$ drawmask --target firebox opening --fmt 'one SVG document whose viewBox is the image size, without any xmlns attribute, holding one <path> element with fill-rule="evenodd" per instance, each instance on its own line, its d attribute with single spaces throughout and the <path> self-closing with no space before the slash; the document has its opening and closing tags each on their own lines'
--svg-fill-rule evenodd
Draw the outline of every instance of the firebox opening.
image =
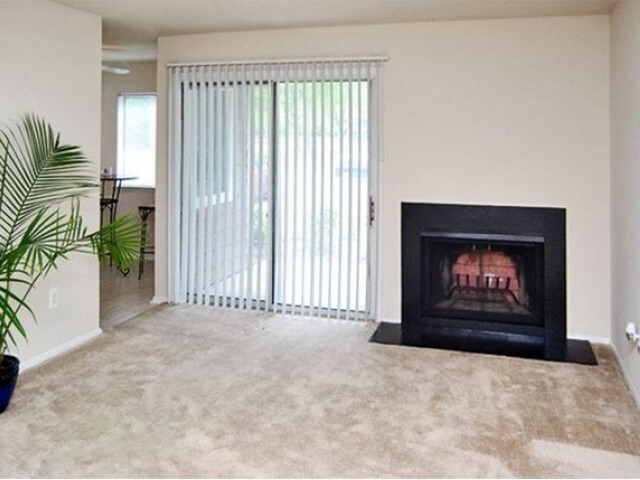
<svg viewBox="0 0 640 480">
<path fill-rule="evenodd" d="M 427 281 L 423 288 L 423 306 L 434 314 L 447 316 L 449 311 L 471 318 L 490 316 L 495 320 L 505 316 L 529 319 L 528 324 L 536 318 L 540 306 L 542 255 L 541 244 L 533 242 L 503 241 L 484 238 L 448 238 L 444 236 L 427 236 L 423 261 L 423 279 Z"/>
</svg>

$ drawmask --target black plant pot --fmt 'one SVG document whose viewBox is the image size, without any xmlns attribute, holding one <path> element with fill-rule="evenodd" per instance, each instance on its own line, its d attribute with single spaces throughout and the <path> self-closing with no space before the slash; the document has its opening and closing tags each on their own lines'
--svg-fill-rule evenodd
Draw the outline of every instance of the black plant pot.
<svg viewBox="0 0 640 480">
<path fill-rule="evenodd" d="M 2 362 L 0 365 L 0 413 L 4 412 L 8 406 L 17 382 L 20 362 L 18 358 L 10 355 L 4 355 Z"/>
</svg>

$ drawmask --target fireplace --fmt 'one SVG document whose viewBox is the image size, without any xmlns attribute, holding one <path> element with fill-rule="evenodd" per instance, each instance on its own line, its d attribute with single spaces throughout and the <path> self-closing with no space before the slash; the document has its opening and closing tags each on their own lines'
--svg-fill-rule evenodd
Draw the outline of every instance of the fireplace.
<svg viewBox="0 0 640 480">
<path fill-rule="evenodd" d="M 544 243 L 542 237 L 461 234 L 455 233 L 424 233 L 421 239 L 421 254 L 422 316 L 431 315 L 452 318 L 464 318 L 488 321 L 502 321 L 543 326 L 543 259 Z"/>
<path fill-rule="evenodd" d="M 563 360 L 567 356 L 566 317 L 565 210 L 555 208 L 509 207 L 402 203 L 402 342 L 408 345 L 434 347 Z"/>
</svg>

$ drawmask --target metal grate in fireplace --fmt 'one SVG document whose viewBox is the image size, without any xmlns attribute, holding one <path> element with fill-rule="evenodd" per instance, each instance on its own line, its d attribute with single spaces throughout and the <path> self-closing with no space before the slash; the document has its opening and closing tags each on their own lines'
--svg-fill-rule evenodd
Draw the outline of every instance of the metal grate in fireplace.
<svg viewBox="0 0 640 480">
<path fill-rule="evenodd" d="M 503 252 L 492 250 L 491 243 L 486 247 L 478 247 L 475 243 L 470 245 L 470 250 L 458 255 L 450 269 L 443 272 L 444 280 L 447 284 L 447 292 L 444 299 L 434 304 L 434 308 L 473 310 L 525 314 L 529 313 L 521 296 L 522 292 L 516 262 Z"/>
<path fill-rule="evenodd" d="M 473 234 L 433 232 L 422 234 L 421 249 L 421 293 L 423 314 L 490 321 L 506 321 L 531 324 L 540 323 L 541 284 L 543 272 L 543 260 L 542 255 L 543 239 L 535 237 L 511 236 Z"/>
</svg>

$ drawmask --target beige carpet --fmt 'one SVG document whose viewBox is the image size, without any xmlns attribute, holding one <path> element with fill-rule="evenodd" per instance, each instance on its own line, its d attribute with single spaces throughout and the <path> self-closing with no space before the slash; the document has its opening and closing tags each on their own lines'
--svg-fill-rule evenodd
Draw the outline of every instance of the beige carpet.
<svg viewBox="0 0 640 480">
<path fill-rule="evenodd" d="M 594 367 L 366 343 L 376 325 L 216 310 L 202 307 L 166 307 L 142 315 L 113 329 L 87 347 L 22 376 L 12 406 L 0 418 L 0 477 L 550 477 L 640 477 L 640 416 L 608 348 L 598 347 L 600 366 Z"/>
</svg>

